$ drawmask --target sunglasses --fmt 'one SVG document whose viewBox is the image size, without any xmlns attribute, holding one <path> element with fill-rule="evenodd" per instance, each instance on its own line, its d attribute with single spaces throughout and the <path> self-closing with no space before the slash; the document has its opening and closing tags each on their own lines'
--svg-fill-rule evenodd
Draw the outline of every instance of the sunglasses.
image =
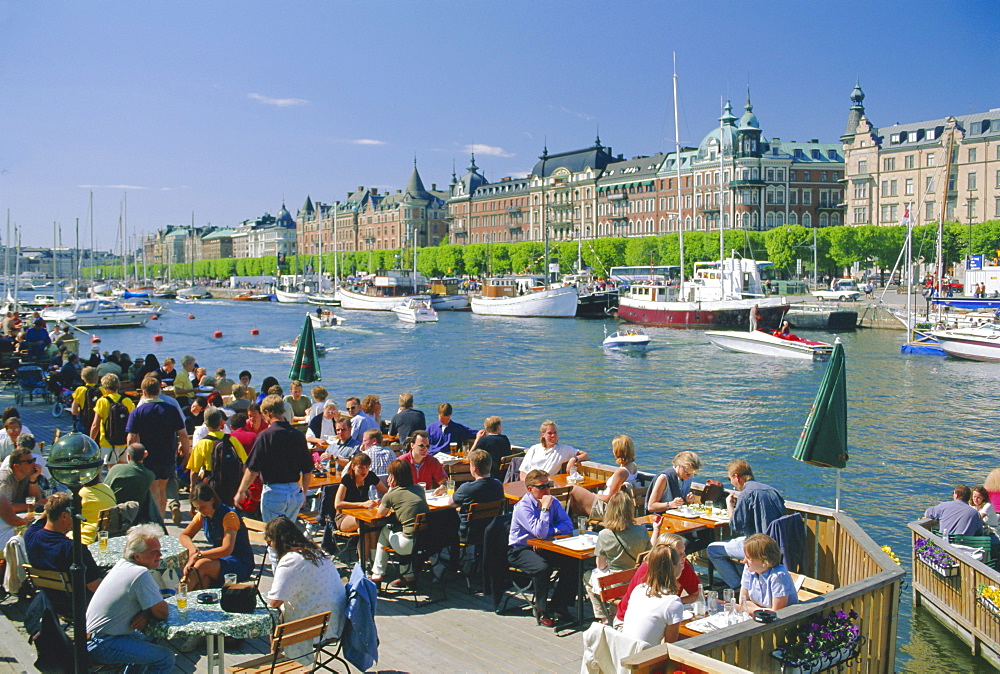
<svg viewBox="0 0 1000 674">
<path fill-rule="evenodd" d="M 553 488 L 555 483 L 549 482 L 547 483 L 532 485 L 529 486 L 540 490 L 547 490 Z"/>
<path fill-rule="evenodd" d="M 37 463 L 35 458 L 31 458 L 29 459 L 23 460 L 15 462 L 17 464 L 33 464 Z"/>
<path fill-rule="evenodd" d="M 415 443 L 413 446 L 417 448 L 429 448 L 429 444 L 421 444 Z"/>
</svg>

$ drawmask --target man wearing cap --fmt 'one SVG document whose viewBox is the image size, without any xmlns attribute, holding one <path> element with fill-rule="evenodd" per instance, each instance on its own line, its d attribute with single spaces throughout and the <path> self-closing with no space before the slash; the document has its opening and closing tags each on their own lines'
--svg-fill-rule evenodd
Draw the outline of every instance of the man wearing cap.
<svg viewBox="0 0 1000 674">
<path fill-rule="evenodd" d="M 37 318 L 30 329 L 26 330 L 24 336 L 24 341 L 27 346 L 29 357 L 33 360 L 40 360 L 44 355 L 47 348 L 51 342 L 48 332 L 44 326 L 44 322 L 41 318 Z"/>
</svg>

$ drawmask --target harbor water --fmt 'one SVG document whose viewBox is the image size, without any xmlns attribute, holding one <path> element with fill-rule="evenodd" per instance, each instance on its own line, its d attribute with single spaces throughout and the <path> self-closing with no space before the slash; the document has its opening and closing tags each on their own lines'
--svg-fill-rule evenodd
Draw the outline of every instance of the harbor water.
<svg viewBox="0 0 1000 674">
<path fill-rule="evenodd" d="M 699 332 L 649 328 L 653 343 L 644 356 L 604 352 L 600 344 L 614 322 L 567 319 L 519 319 L 441 312 L 439 324 L 404 325 L 391 313 L 336 311 L 347 318 L 343 327 L 315 331 L 328 353 L 320 361 L 323 384 L 342 407 L 346 396 L 380 395 L 385 419 L 394 414 L 397 394 L 410 391 L 430 422 L 440 401 L 454 405 L 454 420 L 478 429 L 487 415 L 503 416 L 503 430 L 516 445 L 537 442 L 539 423 L 550 418 L 558 423 L 561 441 L 590 452 L 593 459 L 612 464 L 611 439 L 622 432 L 634 439 L 640 468 L 654 472 L 665 468 L 679 450 L 695 450 L 704 462 L 698 478 L 725 478 L 725 463 L 740 456 L 752 463 L 757 479 L 777 487 L 786 499 L 833 507 L 835 496 L 835 472 L 797 462 L 790 458 L 824 371 L 825 364 L 722 352 Z M 901 331 L 867 330 L 842 334 L 847 357 L 850 461 L 842 474 L 842 508 L 855 518 L 879 545 L 890 545 L 908 568 L 911 560 L 907 522 L 918 518 L 928 506 L 949 499 L 954 484 L 978 485 L 996 465 L 1000 366 L 924 356 L 900 356 Z M 279 343 L 296 337 L 311 306 L 209 301 L 186 304 L 167 302 L 169 310 L 144 328 L 100 331 L 101 349 L 179 358 L 190 353 L 211 373 L 222 366 L 234 380 L 241 369 L 251 370 L 256 386 L 269 374 L 286 386 L 291 354 L 278 351 Z M 964 671 L 989 670 L 984 661 L 971 658 L 968 648 L 924 612 L 913 614 L 910 593 L 904 590 L 899 617 L 899 670 L 922 671 L 940 662 Z M 808 333 L 811 337 L 832 342 L 833 333 Z"/>
</svg>

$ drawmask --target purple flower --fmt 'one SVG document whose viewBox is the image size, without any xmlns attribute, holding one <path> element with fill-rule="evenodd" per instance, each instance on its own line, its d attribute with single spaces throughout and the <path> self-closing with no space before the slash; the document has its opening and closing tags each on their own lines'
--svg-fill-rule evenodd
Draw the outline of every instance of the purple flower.
<svg viewBox="0 0 1000 674">
<path fill-rule="evenodd" d="M 847 619 L 848 615 L 848 614 L 841 610 L 836 612 L 836 617 L 841 620 Z"/>
</svg>

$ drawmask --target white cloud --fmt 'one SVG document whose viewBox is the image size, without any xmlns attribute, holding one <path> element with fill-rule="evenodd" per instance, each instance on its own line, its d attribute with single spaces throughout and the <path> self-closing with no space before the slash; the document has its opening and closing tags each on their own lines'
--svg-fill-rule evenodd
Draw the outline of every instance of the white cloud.
<svg viewBox="0 0 1000 674">
<path fill-rule="evenodd" d="M 96 185 L 85 184 L 77 186 L 82 189 L 105 189 L 128 190 L 147 190 L 151 188 L 143 186 L 123 184 L 105 185 Z"/>
<path fill-rule="evenodd" d="M 362 145 L 370 145 L 375 146 L 384 145 L 387 143 L 381 140 L 365 138 L 356 139 L 346 141 L 351 144 Z"/>
<path fill-rule="evenodd" d="M 297 98 L 274 98 L 255 93 L 249 93 L 248 98 L 264 104 L 281 108 L 307 104 L 309 102 L 305 99 Z"/>
<path fill-rule="evenodd" d="M 561 105 L 558 106 L 548 106 L 552 109 L 557 110 L 563 113 L 575 116 L 581 119 L 589 121 L 596 119 L 592 114 L 573 110 Z"/>
<path fill-rule="evenodd" d="M 506 151 L 502 147 L 485 145 L 483 144 L 469 144 L 464 147 L 462 151 L 469 153 L 473 152 L 482 155 L 502 157 L 507 158 L 516 156 L 516 154 Z"/>
</svg>

